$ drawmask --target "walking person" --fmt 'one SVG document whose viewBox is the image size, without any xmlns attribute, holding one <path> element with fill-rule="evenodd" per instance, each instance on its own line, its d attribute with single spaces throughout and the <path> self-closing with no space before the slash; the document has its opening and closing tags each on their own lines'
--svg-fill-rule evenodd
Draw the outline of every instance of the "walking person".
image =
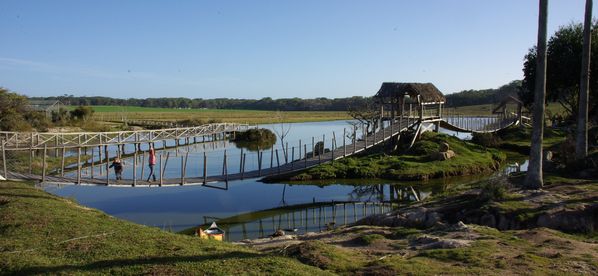
<svg viewBox="0 0 598 276">
<path fill-rule="evenodd" d="M 115 177 L 116 175 L 116 180 L 122 180 L 123 163 L 122 162 L 120 158 L 116 157 L 113 161 L 111 165 L 108 167 L 110 168 L 114 167 Z"/>
<path fill-rule="evenodd" d="M 150 182 L 150 178 L 153 178 L 153 181 L 156 181 L 156 177 L 154 172 L 154 168 L 156 163 L 156 159 L 155 150 L 152 143 L 151 145 L 150 143 L 149 154 L 149 158 L 148 162 L 149 166 L 149 170 L 150 170 L 147 181 Z"/>
</svg>

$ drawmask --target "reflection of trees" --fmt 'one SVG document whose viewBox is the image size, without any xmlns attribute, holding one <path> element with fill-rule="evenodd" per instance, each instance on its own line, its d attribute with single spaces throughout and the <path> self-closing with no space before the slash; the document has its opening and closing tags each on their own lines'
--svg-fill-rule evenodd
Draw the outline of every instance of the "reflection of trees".
<svg viewBox="0 0 598 276">
<path fill-rule="evenodd" d="M 371 197 L 377 197 L 377 199 L 381 201 L 384 200 L 384 187 L 383 183 L 378 185 L 364 185 L 356 186 L 350 194 L 349 193 L 350 200 L 355 201 L 360 201 L 366 198 L 368 202 L 369 201 L 373 198 Z"/>
</svg>

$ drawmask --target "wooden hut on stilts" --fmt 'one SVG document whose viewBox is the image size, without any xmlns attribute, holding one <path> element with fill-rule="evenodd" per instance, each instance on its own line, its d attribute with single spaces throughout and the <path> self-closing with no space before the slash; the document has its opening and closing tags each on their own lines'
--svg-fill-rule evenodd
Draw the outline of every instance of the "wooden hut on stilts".
<svg viewBox="0 0 598 276">
<path fill-rule="evenodd" d="M 442 110 L 446 100 L 442 92 L 435 86 L 431 83 L 412 83 L 384 82 L 374 97 L 380 105 L 381 123 L 388 121 L 390 125 L 400 122 L 407 121 L 409 125 L 413 125 L 416 131 L 414 139 L 422 132 L 433 126 L 435 131 L 439 131 L 439 125 L 442 118 Z M 424 126 L 423 122 L 432 124 Z"/>
</svg>

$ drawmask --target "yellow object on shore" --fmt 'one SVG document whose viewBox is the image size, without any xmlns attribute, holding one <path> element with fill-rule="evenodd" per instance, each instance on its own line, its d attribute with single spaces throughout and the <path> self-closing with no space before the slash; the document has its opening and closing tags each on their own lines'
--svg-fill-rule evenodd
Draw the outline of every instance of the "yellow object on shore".
<svg viewBox="0 0 598 276">
<path fill-rule="evenodd" d="M 211 239 L 219 241 L 223 241 L 225 233 L 225 231 L 218 227 L 214 221 L 209 228 L 205 230 L 201 229 L 201 227 L 197 227 L 196 233 L 200 238 L 205 239 Z"/>
</svg>

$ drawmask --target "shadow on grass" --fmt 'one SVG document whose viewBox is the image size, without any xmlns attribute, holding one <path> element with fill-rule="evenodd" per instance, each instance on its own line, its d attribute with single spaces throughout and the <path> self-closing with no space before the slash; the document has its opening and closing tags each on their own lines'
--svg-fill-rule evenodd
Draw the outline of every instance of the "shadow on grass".
<svg viewBox="0 0 598 276">
<path fill-rule="evenodd" d="M 227 252 L 227 253 L 207 255 L 203 256 L 178 256 L 156 257 L 140 257 L 136 259 L 116 259 L 99 261 L 78 265 L 73 264 L 71 265 L 45 266 L 34 266 L 11 272 L 20 275 L 43 274 L 58 274 L 88 271 L 92 271 L 105 269 L 124 268 L 128 266 L 159 265 L 175 265 L 179 263 L 200 262 L 213 260 L 244 259 L 265 256 L 257 253 L 239 252 Z M 205 273 L 210 273 L 206 271 Z"/>
</svg>

